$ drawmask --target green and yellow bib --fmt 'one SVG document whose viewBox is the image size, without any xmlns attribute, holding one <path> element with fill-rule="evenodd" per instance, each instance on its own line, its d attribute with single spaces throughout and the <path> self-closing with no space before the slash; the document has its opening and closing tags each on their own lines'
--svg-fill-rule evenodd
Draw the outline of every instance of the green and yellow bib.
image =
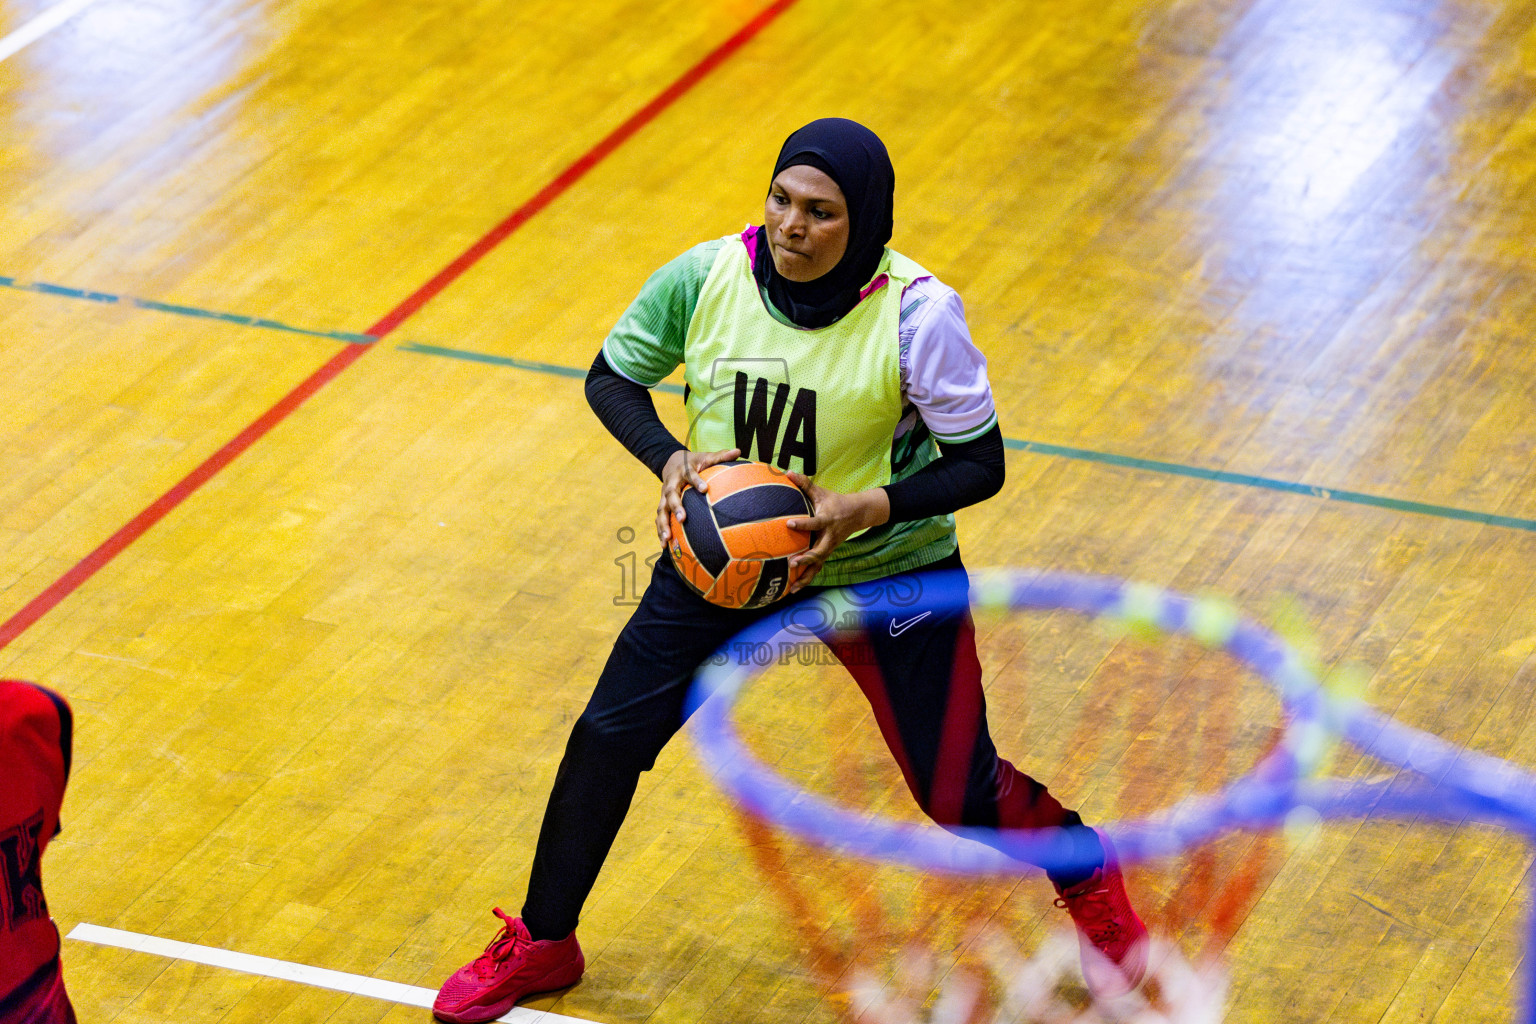
<svg viewBox="0 0 1536 1024">
<path fill-rule="evenodd" d="M 897 439 L 893 437 L 906 409 L 901 390 L 899 332 L 903 289 L 928 271 L 889 248 L 857 306 L 836 323 L 813 331 L 796 327 L 772 309 L 753 278 L 748 236 L 732 236 L 718 254 L 702 288 L 687 331 L 684 354 L 689 433 L 684 442 L 695 452 L 741 448 L 744 457 L 801 472 L 826 489 L 849 494 L 898 481 L 938 457 L 936 444 L 921 425 Z M 952 515 L 862 530 L 837 548 L 816 579 L 816 585 L 846 585 L 914 569 L 951 554 L 957 546 Z"/>
</svg>

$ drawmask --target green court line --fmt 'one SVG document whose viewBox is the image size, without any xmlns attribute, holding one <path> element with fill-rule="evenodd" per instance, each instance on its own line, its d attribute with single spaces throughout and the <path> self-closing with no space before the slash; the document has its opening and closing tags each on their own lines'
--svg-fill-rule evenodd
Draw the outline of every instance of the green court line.
<svg viewBox="0 0 1536 1024">
<path fill-rule="evenodd" d="M 1272 490 L 1328 500 L 1535 532 L 1536 520 L 1492 514 L 1244 474 L 1235 473 L 1066 446 L 1009 438 L 1003 438 L 1007 449 L 1193 478 L 1209 481 Z M 573 378 L 585 378 L 587 371 L 577 368 L 529 361 L 460 350 L 410 343 L 398 346 L 400 350 L 490 364 Z M 662 383 L 655 390 L 681 395 L 681 386 Z"/>
<path fill-rule="evenodd" d="M 1010 449 L 1096 462 L 1104 464 L 1303 495 L 1323 499 L 1530 531 L 1536 531 L 1536 520 L 1492 514 L 1275 479 L 1203 468 L 1045 443 L 1004 438 L 1004 446 Z"/>
<path fill-rule="evenodd" d="M 1003 438 L 1007 449 L 1217 482 L 1264 489 L 1322 499 L 1514 529 L 1536 532 L 1536 520 L 1493 514 L 1275 479 L 1033 441 Z M 308 329 L 267 319 L 69 287 L 0 275 L 0 287 L 105 304 L 122 304 L 148 310 L 245 326 L 331 339 L 354 344 L 370 344 L 377 339 L 368 334 Z M 409 342 L 397 347 L 404 351 L 507 367 L 538 373 L 582 380 L 587 375 L 584 369 Z M 664 393 L 683 394 L 683 387 L 663 382 L 654 389 Z"/>
<path fill-rule="evenodd" d="M 67 287 L 44 282 L 28 281 L 0 275 L 0 286 L 17 290 L 106 304 L 121 304 L 175 315 L 207 319 L 238 325 L 332 339 L 354 344 L 369 344 L 376 340 L 370 335 L 347 332 L 307 329 L 263 318 L 252 317 L 151 300 Z"/>
<path fill-rule="evenodd" d="M 585 380 L 588 370 L 572 367 L 524 360 L 469 351 L 412 343 L 397 345 L 398 350 L 521 369 L 528 371 Z M 661 382 L 652 389 L 665 393 L 682 395 L 682 386 Z"/>
</svg>

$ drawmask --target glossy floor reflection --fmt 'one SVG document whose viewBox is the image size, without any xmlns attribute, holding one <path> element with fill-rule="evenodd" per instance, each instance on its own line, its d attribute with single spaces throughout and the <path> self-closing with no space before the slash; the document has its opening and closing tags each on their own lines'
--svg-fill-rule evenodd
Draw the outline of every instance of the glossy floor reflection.
<svg viewBox="0 0 1536 1024">
<path fill-rule="evenodd" d="M 586 411 L 579 375 L 648 274 L 684 248 L 757 219 L 772 160 L 785 133 L 816 115 L 849 115 L 880 131 L 898 168 L 896 246 L 961 291 L 1013 448 L 1004 492 L 959 516 L 966 562 L 1099 573 L 1228 597 L 1254 618 L 1295 623 L 1321 665 L 1360 664 L 1369 701 L 1407 724 L 1529 767 L 1536 759 L 1529 717 L 1536 646 L 1536 357 L 1528 340 L 1536 312 L 1536 3 L 1460 0 L 927 3 L 802 0 L 783 5 L 681 91 L 667 90 L 756 19 L 766 3 L 380 5 L 372 0 L 96 0 L 0 62 L 0 617 L 15 617 L 345 350 L 347 364 L 3 645 L 3 672 L 65 691 L 79 717 L 75 774 L 44 874 L 62 930 L 83 922 L 429 988 L 484 946 L 490 906 L 519 903 L 545 796 L 568 731 L 629 609 L 649 538 L 656 486 Z M 991 921 L 1028 955 L 1061 923 L 1043 879 L 973 886 L 824 858 L 742 822 L 678 743 L 646 779 L 582 925 L 588 977 L 534 1006 L 604 1022 L 852 1021 L 855 967 L 898 982 L 901 947 L 918 936 L 951 968 L 984 961 L 975 926 Z M 1484 827 L 1374 821 L 1326 825 L 1307 837 L 1237 836 L 1132 879 L 1149 917 L 1189 957 L 1223 956 L 1232 1022 L 1512 1021 L 1533 855 L 1519 838 Z M 1021 616 L 982 624 L 989 707 L 1000 748 L 1098 821 L 1161 806 L 1239 773 L 1272 742 L 1277 707 L 1255 680 L 1178 645 L 1141 647 L 1062 619 Z M 124 950 L 66 941 L 64 968 L 83 1021 L 425 1021 L 424 1010 Z M 781 672 L 743 714 L 756 749 L 807 786 L 889 814 L 914 814 L 853 686 L 820 669 Z M 1 39 L 50 9 L 31 0 L 0 9 Z M 1341 747 L 1328 770 L 1370 778 L 1386 769 Z M 454 262 L 524 206 L 516 231 Z M 664 419 L 685 429 L 676 394 L 657 391 Z M 661 97 L 618 146 L 593 148 Z M 389 336 L 355 352 L 359 335 L 388 318 Z"/>
</svg>

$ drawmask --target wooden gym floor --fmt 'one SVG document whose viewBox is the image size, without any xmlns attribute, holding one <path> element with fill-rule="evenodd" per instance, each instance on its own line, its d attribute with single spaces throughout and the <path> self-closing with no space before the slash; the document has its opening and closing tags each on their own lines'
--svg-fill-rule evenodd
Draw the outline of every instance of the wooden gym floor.
<svg viewBox="0 0 1536 1024">
<path fill-rule="evenodd" d="M 431 989 L 492 934 L 491 906 L 518 907 L 539 817 L 565 736 L 633 599 L 632 567 L 647 558 L 655 485 L 586 411 L 578 376 L 647 273 L 685 247 L 758 218 L 770 164 L 785 133 L 816 115 L 863 119 L 887 140 L 898 171 L 897 245 L 959 289 L 990 367 L 1011 459 L 1005 492 L 960 516 L 966 561 L 1100 573 L 1224 597 L 1301 637 L 1324 668 L 1358 665 L 1368 700 L 1403 722 L 1526 767 L 1536 762 L 1530 715 L 1536 660 L 1536 4 L 1528 0 L 1038 0 L 993 4 L 900 0 L 391 4 L 368 0 L 17 0 L 0 8 L 0 430 L 0 671 L 61 689 L 78 712 L 76 768 L 44 877 L 62 931 L 89 925 Z M 851 865 L 739 820 L 679 741 L 646 779 L 580 930 L 591 966 L 579 986 L 533 1006 L 606 1023 L 845 1021 L 859 970 L 923 998 L 979 963 L 975 927 L 991 921 L 1027 954 L 1065 923 L 1041 878 L 971 884 Z M 1131 878 L 1147 917 L 1192 959 L 1219 952 L 1230 975 L 1231 1022 L 1509 1021 L 1515 1017 L 1532 853 L 1515 835 L 1482 826 L 1347 820 L 1288 835 L 1238 835 Z M 1124 641 L 1060 616 L 982 619 L 993 728 L 1004 751 L 1097 822 L 1152 810 L 1240 774 L 1273 739 L 1278 705 L 1255 678 L 1185 647 Z M 63 948 L 67 982 L 84 1022 L 426 1021 L 425 1009 L 74 937 Z M 768 675 L 742 708 L 757 749 L 802 784 L 906 818 L 913 814 L 852 686 L 837 673 L 785 669 Z M 924 988 L 894 966 L 912 940 L 937 951 L 940 977 Z M 1328 771 L 1361 778 L 1390 772 L 1342 747 Z M 682 423 L 675 394 L 657 395 L 670 424 Z"/>
</svg>

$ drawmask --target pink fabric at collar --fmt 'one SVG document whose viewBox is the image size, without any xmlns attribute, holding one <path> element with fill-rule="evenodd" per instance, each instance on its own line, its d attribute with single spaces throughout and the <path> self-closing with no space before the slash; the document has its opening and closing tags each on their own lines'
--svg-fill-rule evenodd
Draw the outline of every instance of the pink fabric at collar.
<svg viewBox="0 0 1536 1024">
<path fill-rule="evenodd" d="M 757 238 L 758 227 L 750 224 L 742 233 L 740 237 L 747 251 L 750 265 L 755 269 L 757 264 L 758 255 Z M 860 291 L 860 302 L 889 282 L 888 274 L 881 273 Z"/>
</svg>

